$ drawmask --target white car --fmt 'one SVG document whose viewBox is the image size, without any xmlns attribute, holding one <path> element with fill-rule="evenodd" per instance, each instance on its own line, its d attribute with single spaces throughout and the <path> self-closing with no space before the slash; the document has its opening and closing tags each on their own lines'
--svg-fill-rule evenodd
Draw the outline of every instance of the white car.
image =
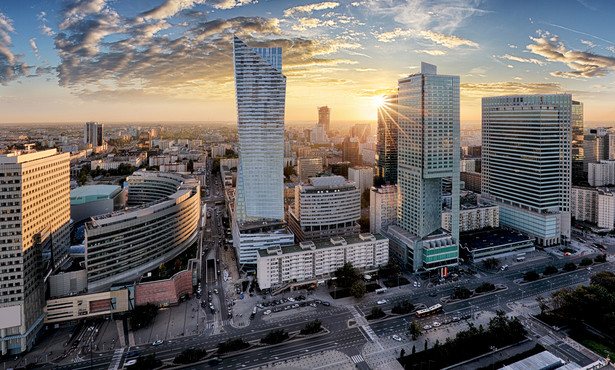
<svg viewBox="0 0 615 370">
<path fill-rule="evenodd" d="M 387 303 L 387 300 L 384 299 L 382 300 L 377 301 L 378 306 L 379 305 L 383 305 Z"/>
<path fill-rule="evenodd" d="M 151 344 L 154 346 L 157 346 L 162 344 L 165 342 L 162 340 L 157 340 Z"/>
<path fill-rule="evenodd" d="M 290 297 L 288 299 L 289 302 L 293 302 L 296 300 L 294 298 Z"/>
<path fill-rule="evenodd" d="M 397 335 L 393 335 L 392 338 L 394 340 L 399 342 L 403 340 L 402 339 L 401 337 Z"/>
<path fill-rule="evenodd" d="M 438 322 L 434 322 L 433 325 L 433 327 L 440 327 L 441 325 L 442 324 Z"/>
<path fill-rule="evenodd" d="M 271 314 L 271 310 L 267 310 L 263 312 L 264 315 L 268 315 Z"/>
<path fill-rule="evenodd" d="M 432 326 L 430 325 L 426 325 L 422 328 L 425 330 L 428 330 L 432 328 Z"/>
<path fill-rule="evenodd" d="M 414 281 L 413 284 L 414 287 L 417 287 L 418 286 L 416 281 Z"/>
<path fill-rule="evenodd" d="M 124 366 L 131 366 L 136 364 L 137 360 L 136 359 L 132 359 L 127 361 L 124 363 Z"/>
</svg>

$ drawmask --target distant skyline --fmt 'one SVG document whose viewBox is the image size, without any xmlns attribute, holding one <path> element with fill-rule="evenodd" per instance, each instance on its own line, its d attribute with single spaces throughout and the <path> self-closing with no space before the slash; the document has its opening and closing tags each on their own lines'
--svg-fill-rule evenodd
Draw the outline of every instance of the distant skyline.
<svg viewBox="0 0 615 370">
<path fill-rule="evenodd" d="M 250 46 L 279 46 L 283 48 L 283 72 L 287 77 L 286 121 L 318 121 L 317 106 L 329 105 L 332 121 L 376 120 L 375 98 L 396 88 L 398 79 L 419 71 L 420 61 L 439 65 L 438 73 L 461 76 L 461 122 L 480 121 L 480 98 L 494 95 L 568 93 L 584 104 L 586 122 L 609 122 L 615 114 L 615 30 L 612 26 L 615 2 L 583 0 L 539 1 L 424 0 L 288 1 L 260 0 L 83 0 L 55 1 L 29 0 L 0 2 L 0 123 L 39 122 L 68 122 L 235 121 L 236 114 L 232 63 L 232 35 L 237 34 Z"/>
</svg>

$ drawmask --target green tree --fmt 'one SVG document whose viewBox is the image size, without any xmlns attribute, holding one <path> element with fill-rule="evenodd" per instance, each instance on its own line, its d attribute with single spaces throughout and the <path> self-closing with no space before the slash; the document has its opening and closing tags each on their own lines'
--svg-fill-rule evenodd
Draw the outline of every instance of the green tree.
<svg viewBox="0 0 615 370">
<path fill-rule="evenodd" d="M 350 293 L 353 297 L 358 298 L 362 298 L 366 293 L 366 287 L 364 282 L 360 280 L 356 280 L 352 285 L 350 289 Z"/>
<path fill-rule="evenodd" d="M 369 320 L 372 320 L 381 318 L 385 316 L 385 314 L 383 310 L 379 307 L 373 307 L 371 313 L 365 317 Z"/>
<path fill-rule="evenodd" d="M 187 164 L 187 171 L 191 172 L 189 173 L 194 173 L 194 161 L 191 159 L 190 159 Z"/>
<path fill-rule="evenodd" d="M 568 272 L 576 270 L 576 266 L 574 262 L 568 262 L 564 265 L 563 270 L 567 272 Z"/>
<path fill-rule="evenodd" d="M 360 226 L 360 229 L 362 233 L 369 232 L 370 224 L 370 220 L 368 216 L 361 216 L 357 222 Z"/>
<path fill-rule="evenodd" d="M 406 314 L 414 311 L 414 305 L 408 300 L 403 300 L 403 301 L 396 303 L 394 307 L 392 309 L 392 313 L 397 314 Z"/>
<path fill-rule="evenodd" d="M 483 282 L 480 286 L 475 289 L 475 292 L 480 293 L 489 292 L 495 290 L 495 285 L 489 282 Z"/>
<path fill-rule="evenodd" d="M 135 307 L 131 314 L 131 326 L 134 331 L 141 328 L 147 327 L 155 317 L 157 315 L 158 309 L 155 305 L 149 303 L 145 305 L 139 305 Z"/>
<path fill-rule="evenodd" d="M 291 175 L 295 175 L 297 174 L 295 168 L 290 164 L 284 167 L 284 175 L 286 178 L 290 178 Z"/>
<path fill-rule="evenodd" d="M 597 255 L 594 260 L 597 263 L 601 263 L 606 262 L 606 254 L 599 254 L 601 255 Z"/>
<path fill-rule="evenodd" d="M 530 282 L 538 280 L 540 277 L 540 275 L 534 270 L 530 270 L 525 273 L 523 277 L 524 281 Z"/>
<path fill-rule="evenodd" d="M 488 258 L 482 261 L 483 265 L 486 269 L 495 269 L 499 268 L 500 264 L 500 260 L 496 258 Z"/>
<path fill-rule="evenodd" d="M 367 188 L 369 189 L 365 189 L 362 193 L 361 200 L 361 208 L 368 208 L 370 205 L 370 193 L 371 189 Z"/>
<path fill-rule="evenodd" d="M 452 296 L 453 299 L 465 299 L 469 298 L 472 294 L 472 293 L 467 287 L 463 286 L 457 286 L 459 287 L 455 287 L 454 292 Z"/>
<path fill-rule="evenodd" d="M 261 342 L 267 344 L 276 344 L 280 343 L 289 338 L 289 334 L 283 329 L 279 329 L 277 330 L 273 330 L 268 333 L 265 337 L 261 339 Z"/>
<path fill-rule="evenodd" d="M 196 362 L 203 358 L 207 353 L 206 351 L 198 348 L 190 348 L 181 352 L 180 355 L 176 356 L 173 362 L 177 364 L 188 364 Z"/>
<path fill-rule="evenodd" d="M 593 262 L 591 258 L 584 257 L 580 262 L 580 266 L 588 266 L 592 264 Z"/>
<path fill-rule="evenodd" d="M 421 334 L 422 336 L 422 331 L 420 325 L 415 321 L 411 321 L 413 322 L 409 325 L 408 329 L 411 335 L 413 340 L 416 340 Z"/>
<path fill-rule="evenodd" d="M 341 267 L 336 270 L 334 274 L 337 279 L 337 285 L 341 287 L 349 287 L 353 285 L 355 281 L 360 280 L 360 275 L 349 261 Z"/>
<path fill-rule="evenodd" d="M 401 270 L 399 266 L 396 262 L 391 259 L 390 259 L 387 264 L 387 265 L 380 267 L 378 271 L 378 274 L 381 278 L 388 279 L 394 278 L 398 276 L 401 272 Z"/>
<path fill-rule="evenodd" d="M 220 354 L 229 352 L 238 351 L 248 348 L 250 345 L 241 338 L 230 338 L 225 342 L 221 343 L 218 348 L 218 353 L 221 353 Z"/>
<path fill-rule="evenodd" d="M 558 272 L 558 268 L 556 266 L 552 265 L 548 265 L 545 269 L 543 273 L 543 275 L 552 275 L 557 273 Z"/>
<path fill-rule="evenodd" d="M 135 370 L 148 370 L 156 368 L 162 366 L 162 361 L 157 359 L 155 354 L 150 354 L 152 355 L 140 356 L 138 357 L 136 363 L 129 368 Z"/>
<path fill-rule="evenodd" d="M 301 329 L 300 333 L 305 335 L 310 334 L 314 334 L 320 332 L 322 329 L 321 324 L 322 326 L 322 322 L 320 320 L 316 319 L 316 320 L 307 323 L 303 329 Z"/>
</svg>

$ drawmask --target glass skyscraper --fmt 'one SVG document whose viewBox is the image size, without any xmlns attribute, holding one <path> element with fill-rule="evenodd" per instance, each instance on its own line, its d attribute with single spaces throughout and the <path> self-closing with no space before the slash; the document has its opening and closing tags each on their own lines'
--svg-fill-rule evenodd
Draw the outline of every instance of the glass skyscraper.
<svg viewBox="0 0 615 370">
<path fill-rule="evenodd" d="M 378 108 L 376 158 L 376 174 L 377 182 L 392 185 L 397 184 L 398 139 L 397 108 L 397 94 L 386 97 L 382 106 Z"/>
<path fill-rule="evenodd" d="M 282 73 L 282 51 L 281 47 L 267 48 L 253 48 L 248 46 L 238 38 L 234 36 L 234 64 L 239 144 L 239 164 L 235 210 L 235 219 L 240 223 L 253 221 L 284 220 L 283 189 L 284 125 L 286 78 Z"/>
<path fill-rule="evenodd" d="M 482 99 L 482 196 L 500 205 L 500 224 L 522 231 L 535 238 L 537 243 L 544 246 L 559 245 L 562 236 L 566 238 L 570 237 L 571 138 L 571 128 L 572 102 L 570 94 L 556 94 L 552 95 L 536 95 L 491 97 Z"/>
<path fill-rule="evenodd" d="M 572 113 L 571 117 L 572 135 L 571 149 L 572 161 L 572 176 L 578 183 L 586 178 L 583 168 L 584 150 L 584 130 L 583 107 L 583 102 L 572 101 Z"/>
</svg>

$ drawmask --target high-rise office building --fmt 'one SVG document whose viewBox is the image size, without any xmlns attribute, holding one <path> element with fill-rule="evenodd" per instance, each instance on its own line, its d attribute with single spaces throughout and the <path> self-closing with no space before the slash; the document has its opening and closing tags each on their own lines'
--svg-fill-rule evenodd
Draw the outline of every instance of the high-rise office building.
<svg viewBox="0 0 615 370">
<path fill-rule="evenodd" d="M 358 221 L 361 215 L 361 193 L 354 182 L 349 182 L 342 176 L 311 177 L 308 184 L 299 185 L 295 187 L 295 206 L 289 208 L 287 220 L 291 229 L 295 235 L 297 242 L 327 240 L 333 237 L 357 235 L 360 231 Z"/>
<path fill-rule="evenodd" d="M 86 122 L 84 128 L 84 144 L 90 144 L 94 147 L 103 146 L 104 141 L 103 138 L 103 125 L 96 122 Z"/>
<path fill-rule="evenodd" d="M 360 144 L 358 138 L 354 137 L 346 137 L 343 143 L 342 148 L 342 160 L 345 162 L 349 162 L 353 166 L 358 166 L 362 164 L 362 159 L 360 155 Z"/>
<path fill-rule="evenodd" d="M 329 134 L 330 132 L 330 108 L 327 106 L 321 106 L 323 107 L 318 107 L 318 125 L 323 125 L 326 133 Z"/>
<path fill-rule="evenodd" d="M 322 158 L 299 158 L 297 161 L 298 165 L 298 169 L 299 181 L 307 181 L 311 177 L 316 177 L 319 173 L 323 171 L 323 163 Z"/>
<path fill-rule="evenodd" d="M 421 269 L 429 270 L 458 263 L 459 218 L 459 143 L 460 131 L 459 108 L 459 76 L 437 75 L 437 67 L 426 63 L 422 63 L 421 72 L 399 80 L 398 89 L 398 118 L 399 130 L 404 133 L 398 137 L 398 184 L 399 188 L 398 215 L 398 226 L 407 233 L 408 262 L 414 270 Z M 442 182 L 445 177 L 451 177 L 452 212 L 453 218 L 450 234 L 441 228 L 442 198 Z"/>
<path fill-rule="evenodd" d="M 612 151 L 611 153 L 613 139 L 615 135 L 610 131 L 610 127 L 589 128 L 583 138 L 583 171 L 587 174 L 589 164 L 594 163 L 598 163 L 603 160 L 609 160 L 612 156 Z"/>
<path fill-rule="evenodd" d="M 282 73 L 282 51 L 281 47 L 265 48 L 252 48 L 234 36 L 234 60 L 239 146 L 239 167 L 237 183 L 236 210 L 235 216 L 239 222 L 254 220 L 280 220 L 284 218 L 283 189 L 284 126 L 286 78 Z"/>
<path fill-rule="evenodd" d="M 585 179 L 583 167 L 584 149 L 584 134 L 583 103 L 576 101 L 572 101 L 572 108 L 571 106 L 572 113 L 571 118 L 572 134 L 571 149 L 572 171 L 572 176 L 577 182 Z"/>
<path fill-rule="evenodd" d="M 45 299 L 44 281 L 45 273 L 62 264 L 67 256 L 70 240 L 70 153 L 57 153 L 56 149 L 37 152 L 23 153 L 16 152 L 0 155 L 0 229 L 1 260 L 0 279 L 0 345 L 3 355 L 19 353 L 30 349 L 43 324 Z"/>
<path fill-rule="evenodd" d="M 283 184 L 284 148 L 284 126 L 286 78 L 282 73 L 282 51 L 281 47 L 265 48 L 251 48 L 238 38 L 234 36 L 234 63 L 239 145 L 239 166 L 236 189 L 235 210 L 233 214 L 233 242 L 240 265 L 255 265 L 258 250 L 276 245 L 289 245 L 293 243 L 293 235 L 287 228 L 284 221 L 284 188 Z"/>
<path fill-rule="evenodd" d="M 376 155 L 376 173 L 377 183 L 380 182 L 387 184 L 397 184 L 398 135 L 399 131 L 397 121 L 397 93 L 386 97 L 384 103 L 378 109 L 378 121 Z"/>
<path fill-rule="evenodd" d="M 571 94 L 555 94 L 553 95 L 536 95 L 491 97 L 482 99 L 482 197 L 493 201 L 500 206 L 500 223 L 505 226 L 522 231 L 535 238 L 537 243 L 544 246 L 558 245 L 562 238 L 570 238 L 571 141 Z"/>
</svg>

